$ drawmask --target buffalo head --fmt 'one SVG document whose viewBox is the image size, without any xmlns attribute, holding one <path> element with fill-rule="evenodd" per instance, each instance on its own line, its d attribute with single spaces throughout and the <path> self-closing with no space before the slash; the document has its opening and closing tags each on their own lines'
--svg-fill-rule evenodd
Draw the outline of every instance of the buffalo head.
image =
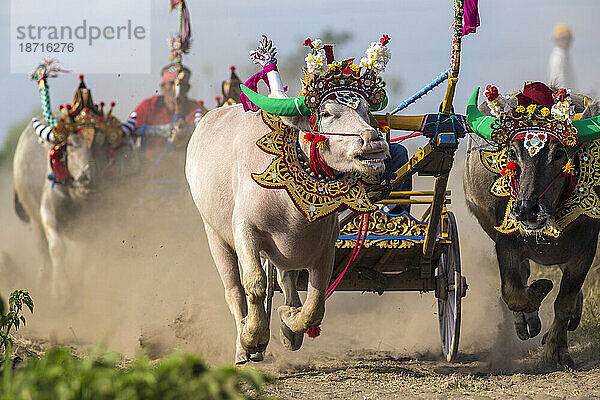
<svg viewBox="0 0 600 400">
<path fill-rule="evenodd" d="M 73 192 L 79 197 L 84 197 L 96 191 L 99 187 L 103 179 L 105 169 L 109 161 L 109 147 L 105 135 L 99 131 L 100 134 L 95 134 L 90 145 L 86 144 L 86 139 L 80 134 L 73 134 L 69 136 L 66 146 L 67 155 L 66 159 L 67 163 L 66 167 L 73 179 Z"/>
<path fill-rule="evenodd" d="M 600 117 L 592 117 L 592 107 L 582 95 L 570 96 L 570 92 L 563 89 L 553 90 L 540 82 L 526 83 L 522 92 L 507 98 L 500 97 L 496 88 L 489 85 L 486 92 L 487 104 L 481 107 L 496 117 L 485 115 L 477 107 L 478 88 L 472 95 L 467 108 L 467 122 L 476 134 L 485 139 L 506 148 L 508 152 L 509 166 L 501 172 L 511 184 L 514 200 L 510 214 L 513 219 L 519 222 L 522 229 L 527 233 L 540 232 L 549 225 L 562 199 L 568 192 L 569 187 L 575 177 L 575 154 L 579 145 L 600 138 Z"/>
<path fill-rule="evenodd" d="M 368 123 L 370 107 L 366 100 L 358 95 L 354 95 L 352 102 L 343 100 L 339 101 L 334 98 L 326 100 L 320 103 L 317 109 L 308 109 L 304 104 L 302 97 L 280 99 L 268 98 L 261 96 L 242 85 L 242 90 L 257 105 L 264 110 L 281 116 L 285 124 L 299 130 L 301 135 L 313 132 L 326 138 L 325 144 L 319 149 L 320 155 L 327 166 L 337 173 L 355 172 L 373 176 L 381 174 L 384 170 L 384 161 L 389 154 L 389 146 L 383 137 Z M 310 144 L 300 139 L 300 145 L 305 157 L 310 157 Z"/>
<path fill-rule="evenodd" d="M 525 148 L 523 140 L 515 140 L 510 143 L 509 153 L 511 158 L 518 166 L 515 172 L 516 190 L 516 198 L 510 214 L 516 220 L 521 222 L 521 226 L 530 231 L 542 230 L 550 221 L 559 204 L 561 198 L 569 183 L 568 179 L 562 176 L 564 166 L 573 156 L 572 151 L 565 148 L 563 144 L 556 140 L 550 140 L 533 158 Z"/>
</svg>

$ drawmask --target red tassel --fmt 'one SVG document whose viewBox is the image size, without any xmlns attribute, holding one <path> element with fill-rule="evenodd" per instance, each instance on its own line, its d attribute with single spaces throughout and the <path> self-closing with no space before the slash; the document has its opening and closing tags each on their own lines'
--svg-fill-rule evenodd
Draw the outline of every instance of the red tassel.
<svg viewBox="0 0 600 400">
<path fill-rule="evenodd" d="M 60 161 L 60 155 L 64 149 L 64 145 L 55 145 L 52 149 L 50 153 L 50 159 L 51 167 L 55 174 L 56 180 L 62 181 L 66 179 L 70 176 L 69 172 Z"/>
<path fill-rule="evenodd" d="M 309 338 L 313 338 L 313 339 L 319 336 L 320 336 L 321 330 L 320 326 L 315 326 L 317 327 L 313 327 L 307 330 L 306 333 L 307 334 Z"/>
<path fill-rule="evenodd" d="M 513 161 L 509 161 L 506 166 L 502 169 L 501 174 L 503 176 L 513 177 L 517 171 L 518 169 L 518 165 Z"/>
</svg>

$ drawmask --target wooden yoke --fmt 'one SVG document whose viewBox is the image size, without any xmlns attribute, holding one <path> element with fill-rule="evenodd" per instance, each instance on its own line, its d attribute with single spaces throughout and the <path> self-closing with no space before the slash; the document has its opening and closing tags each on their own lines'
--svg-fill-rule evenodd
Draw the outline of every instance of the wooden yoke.
<svg viewBox="0 0 600 400">
<path fill-rule="evenodd" d="M 373 115 L 373 116 L 377 123 L 383 121 L 387 122 L 391 129 L 397 130 L 414 131 L 418 131 L 422 129 L 425 117 L 425 115 L 407 116 L 395 116 L 388 114 L 383 115 Z"/>
</svg>

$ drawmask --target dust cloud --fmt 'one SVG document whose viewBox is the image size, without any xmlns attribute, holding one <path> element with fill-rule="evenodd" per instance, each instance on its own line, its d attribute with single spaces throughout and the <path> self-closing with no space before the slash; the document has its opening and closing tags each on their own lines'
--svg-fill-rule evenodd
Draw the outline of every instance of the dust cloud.
<svg viewBox="0 0 600 400">
<path fill-rule="evenodd" d="M 28 317 L 25 336 L 83 348 L 92 348 L 100 344 L 129 356 L 143 348 L 152 356 L 158 357 L 176 349 L 198 353 L 211 363 L 230 363 L 234 357 L 235 323 L 226 305 L 221 282 L 209 252 L 201 220 L 186 188 L 165 202 L 149 203 L 136 185 L 126 185 L 115 195 L 102 199 L 95 214 L 84 221 L 78 221 L 77 245 L 73 246 L 62 270 L 63 294 L 58 301 L 50 295 L 49 282 L 39 281 L 38 274 L 41 263 L 33 230 L 14 214 L 12 178 L 9 171 L 3 171 L 0 177 L 0 219 L 4 222 L 0 234 L 0 292 L 5 296 L 15 288 L 29 289 L 36 304 L 35 314 Z M 368 293 L 337 293 L 328 300 L 320 338 L 312 339 L 305 337 L 303 348 L 294 353 L 285 350 L 279 340 L 279 320 L 275 309 L 284 302 L 282 295 L 276 292 L 271 325 L 271 340 L 264 361 L 282 367 L 305 363 L 322 356 L 343 357 L 347 351 L 387 351 L 409 357 L 434 359 L 441 356 L 436 300 L 433 293 L 408 292 L 379 295 Z M 463 299 L 460 350 L 488 360 L 491 367 L 505 368 L 513 353 L 515 357 L 524 349 L 515 342 L 512 321 L 499 297 L 499 278 L 492 243 L 466 210 L 462 188 L 462 159 L 458 159 L 451 175 L 452 205 L 448 208 L 455 213 L 459 224 L 463 271 L 469 285 L 467 297 Z M 434 183 L 431 178 L 416 178 L 414 188 L 431 189 Z"/>
</svg>

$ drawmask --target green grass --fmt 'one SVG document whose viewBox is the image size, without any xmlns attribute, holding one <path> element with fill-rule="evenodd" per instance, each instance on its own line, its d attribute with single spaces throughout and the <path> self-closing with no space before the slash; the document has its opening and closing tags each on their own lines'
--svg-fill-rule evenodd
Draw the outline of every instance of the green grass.
<svg viewBox="0 0 600 400">
<path fill-rule="evenodd" d="M 267 399 L 262 391 L 264 385 L 273 381 L 272 377 L 250 368 L 237 368 L 230 366 L 209 369 L 199 357 L 177 353 L 169 356 L 154 364 L 144 355 L 139 355 L 125 367 L 121 367 L 121 358 L 118 354 L 100 352 L 83 357 L 76 357 L 67 348 L 56 347 L 49 349 L 41 358 L 31 358 L 15 368 L 11 362 L 6 362 L 2 367 L 0 379 L 0 399 L 79 400 L 92 399 L 96 400 L 111 399 L 135 400 L 139 399 L 152 400 L 187 399 L 210 400 L 231 399 L 235 400 L 258 399 Z"/>
</svg>

